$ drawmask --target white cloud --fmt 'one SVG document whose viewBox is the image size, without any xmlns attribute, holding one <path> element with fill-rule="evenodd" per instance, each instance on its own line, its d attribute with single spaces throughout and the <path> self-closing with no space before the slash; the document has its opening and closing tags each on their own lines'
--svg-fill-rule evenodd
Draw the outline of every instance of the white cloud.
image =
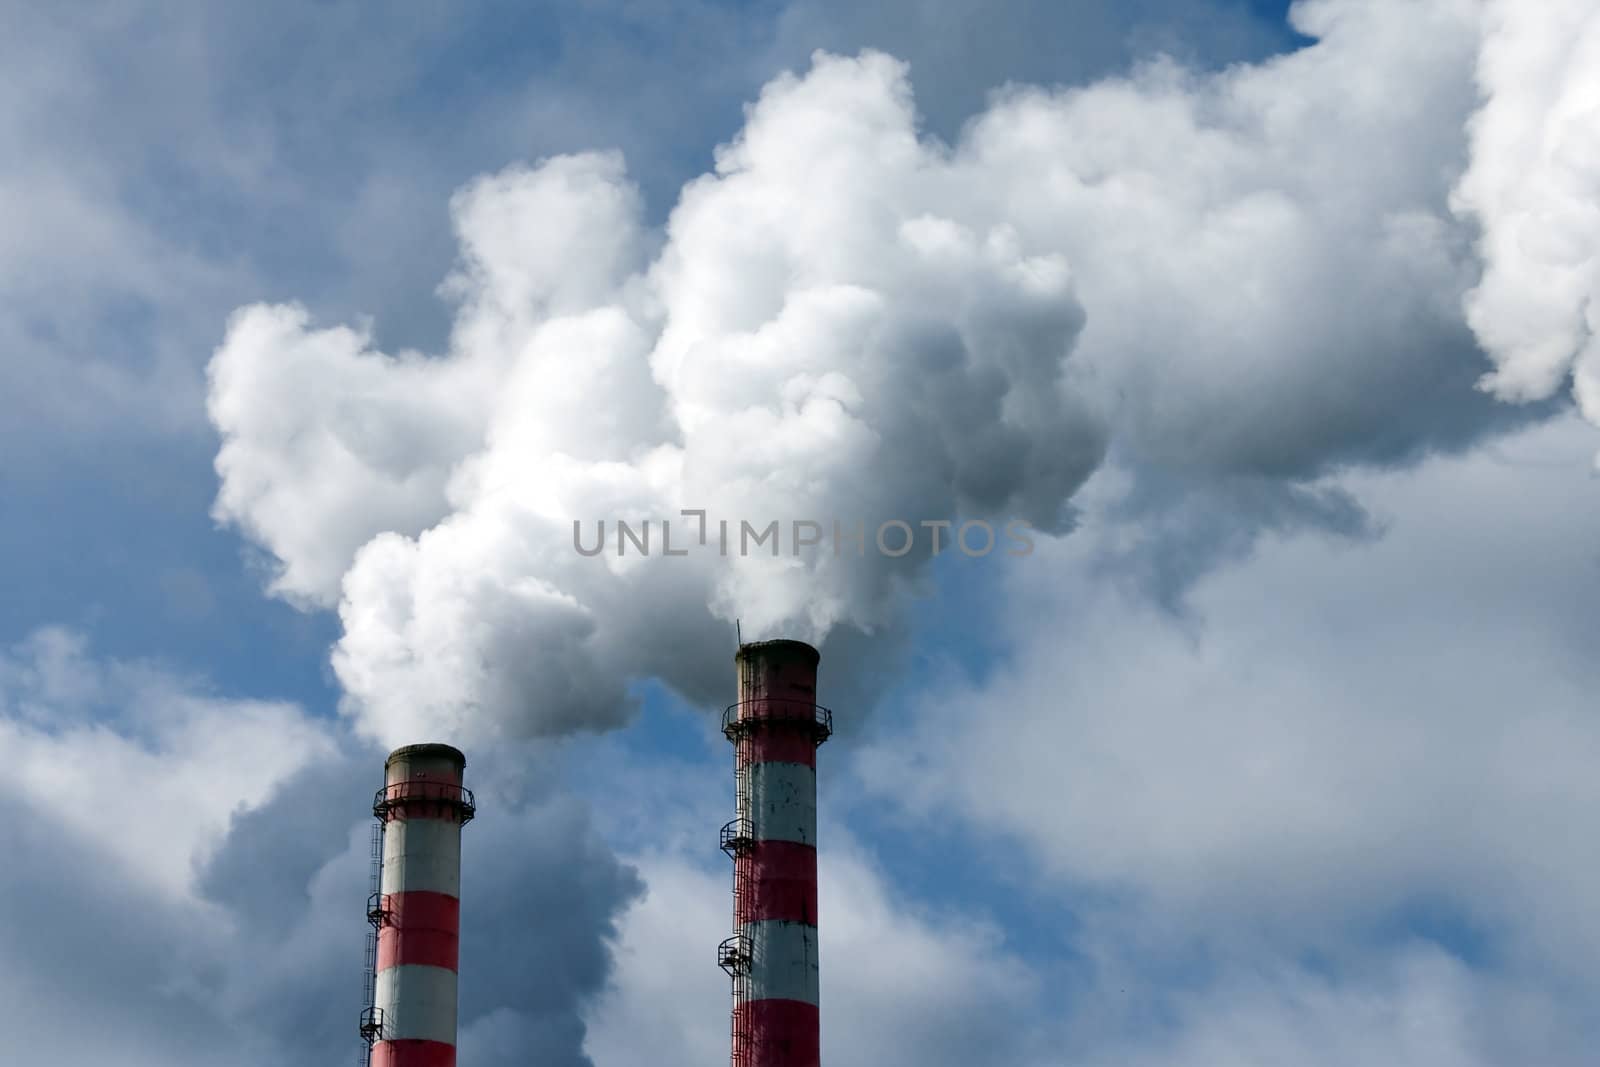
<svg viewBox="0 0 1600 1067">
<path fill-rule="evenodd" d="M 715 965 L 715 946 L 729 934 L 731 919 L 731 881 L 675 855 L 633 857 L 648 887 L 643 897 L 619 918 L 614 973 L 606 988 L 585 1012 L 589 1030 L 584 1049 L 597 1064 L 621 1064 L 648 1060 L 668 1064 L 710 1063 L 727 1056 L 731 999 L 728 980 Z"/>
<path fill-rule="evenodd" d="M 895 886 L 840 827 L 823 827 L 828 846 L 819 871 L 819 956 L 822 972 L 823 1057 L 830 1062 L 923 1065 L 1027 1062 L 1017 1057 L 1034 1043 L 1029 1032 L 1038 995 L 1035 976 L 1006 951 L 997 929 L 959 914 L 929 914 Z M 586 1048 L 597 1064 L 652 1062 L 686 1066 L 727 1057 L 731 999 L 728 979 L 715 966 L 715 946 L 730 933 L 731 868 L 708 868 L 675 849 L 633 857 L 650 889 L 619 921 L 616 971 L 606 990 L 586 1012 L 591 1031 Z"/>
<path fill-rule="evenodd" d="M 213 511 L 218 520 L 235 522 L 284 563 L 269 585 L 272 591 L 301 604 L 328 604 L 356 549 L 382 531 L 420 532 L 449 512 L 444 489 L 452 464 L 478 443 L 482 433 L 472 422 L 474 384 L 470 369 L 410 354 L 393 360 L 371 351 L 365 334 L 346 328 L 310 330 L 306 311 L 291 307 L 241 309 L 230 323 L 228 349 L 210 364 L 210 415 L 218 424 L 235 427 L 238 436 L 224 442 L 215 461 L 223 485 Z M 256 442 L 258 447 L 241 447 L 241 437 Z"/>
<path fill-rule="evenodd" d="M 1507 1050 L 1492 1029 L 1507 1016 L 1517 994 L 1477 975 L 1435 948 L 1405 947 L 1368 964 L 1358 976 L 1333 978 L 1308 969 L 1276 964 L 1234 970 L 1204 988 L 1174 996 L 1167 1025 L 1148 1025 L 1143 1034 L 1109 1041 L 1074 1061 L 1095 1066 L 1267 1067 L 1286 1063 L 1325 1067 L 1402 1063 L 1416 1067 L 1477 1067 L 1520 1062 L 1576 1065 L 1575 1048 L 1552 1048 L 1537 1031 L 1518 1034 L 1539 1057 L 1504 1056 Z"/>
<path fill-rule="evenodd" d="M 1302 1063 L 1328 1067 L 1398 1061 L 1423 1067 L 1474 1067 L 1525 1062 L 1576 1067 L 1587 1053 L 1582 1005 L 1549 986 L 1473 966 L 1422 940 L 1350 943 L 1312 961 L 1231 928 L 1214 940 L 1204 917 L 1141 909 L 1123 913 L 1078 911 L 1079 898 L 1042 888 L 1062 912 L 1068 957 L 1018 956 L 1023 947 L 989 922 L 948 906 L 933 909 L 893 881 L 840 826 L 830 825 L 820 862 L 823 1043 L 828 1062 L 937 1067 L 986 1063 L 1063 1067 L 1067 1064 L 1208 1067 Z M 725 864 L 706 864 L 682 842 L 633 856 L 650 888 L 620 919 L 614 973 L 604 992 L 586 1009 L 588 1053 L 597 1064 L 635 1063 L 646 1057 L 667 1067 L 683 1067 L 727 1056 L 730 1000 L 727 979 L 712 965 L 710 948 L 729 933 L 730 883 Z M 670 801 L 655 811 L 667 825 L 680 813 Z"/>
<path fill-rule="evenodd" d="M 1590 421 L 1600 421 L 1600 12 L 1584 0 L 1558 0 L 1537 4 L 1490 0 L 1482 5 L 1484 40 L 1478 62 L 1478 79 L 1485 103 L 1472 119 L 1472 160 L 1456 191 L 1457 208 L 1482 226 L 1483 278 L 1465 302 L 1470 323 L 1497 366 L 1484 383 L 1498 395 L 1522 401 L 1551 396 L 1571 375 L 1579 404 Z"/>
<path fill-rule="evenodd" d="M 190 891 L 194 864 L 222 837 L 235 810 L 261 803 L 279 782 L 306 763 L 327 757 L 334 749 L 324 730 L 291 704 L 214 698 L 192 683 L 140 664 L 104 663 L 89 656 L 82 637 L 68 630 L 42 629 L 0 658 L 0 729 L 0 742 L 12 756 L 12 769 L 0 787 L 17 801 L 51 812 L 53 819 L 105 852 L 118 878 L 131 879 L 182 897 Z"/>
</svg>

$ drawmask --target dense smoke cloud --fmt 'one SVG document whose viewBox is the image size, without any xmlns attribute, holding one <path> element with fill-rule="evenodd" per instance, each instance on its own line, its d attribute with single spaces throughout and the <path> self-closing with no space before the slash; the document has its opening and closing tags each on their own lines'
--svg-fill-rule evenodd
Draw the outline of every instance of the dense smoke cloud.
<svg viewBox="0 0 1600 1067">
<path fill-rule="evenodd" d="M 868 629 L 891 621 L 896 575 L 916 569 L 916 560 L 820 552 L 803 561 L 790 554 L 794 520 L 863 526 L 870 549 L 878 522 L 988 515 L 1061 530 L 1066 499 L 1099 460 L 1098 423 L 1058 382 L 1082 318 L 1060 255 L 1023 253 L 1013 228 L 975 208 L 938 148 L 918 142 L 902 68 L 877 55 L 824 62 L 808 79 L 784 78 L 768 90 L 739 141 L 723 150 L 716 175 L 686 189 L 661 255 L 648 262 L 636 198 L 614 156 L 565 157 L 475 182 L 454 203 L 466 261 L 448 287 L 463 304 L 450 359 L 387 361 L 350 330 L 311 330 L 293 307 L 241 311 L 213 365 L 213 415 L 225 433 L 218 514 L 239 523 L 283 562 L 273 588 L 298 600 L 339 604 L 346 630 L 334 666 L 372 728 L 396 738 L 434 730 L 465 738 L 500 728 L 546 733 L 619 722 L 628 678 L 657 672 L 690 693 L 727 670 L 722 657 L 685 649 L 726 649 L 727 621 L 739 614 L 750 636 L 782 628 L 818 639 L 840 622 Z M 706 509 L 708 525 L 781 522 L 782 556 L 589 559 L 575 551 L 572 524 L 678 518 L 682 508 Z M 482 418 L 481 446 L 471 452 L 456 398 Z M 273 410 L 301 391 L 315 394 L 280 419 Z M 319 359 L 326 368 L 314 390 L 302 371 Z M 433 387 L 446 394 L 433 413 L 418 403 Z M 680 546 L 694 525 L 679 519 Z"/>
<path fill-rule="evenodd" d="M 932 545 L 895 559 L 874 549 L 872 533 L 882 521 L 1023 520 L 1051 534 L 1071 528 L 1070 497 L 1107 454 L 1155 479 L 1254 479 L 1291 496 L 1328 470 L 1352 463 L 1388 464 L 1468 442 L 1500 417 L 1474 384 L 1485 368 L 1459 308 L 1474 275 L 1470 235 L 1448 206 L 1464 149 L 1480 30 L 1474 5 L 1448 0 L 1402 5 L 1326 0 L 1295 8 L 1296 27 L 1320 41 L 1294 54 L 1204 75 L 1163 60 L 1085 89 L 1008 88 L 949 146 L 919 135 L 907 69 L 886 55 L 817 56 L 809 73 L 774 79 L 708 174 L 686 186 L 662 233 L 651 231 L 616 155 L 567 156 L 477 180 L 453 201 L 463 263 L 445 288 L 460 308 L 448 355 L 380 354 L 358 330 L 313 328 L 297 307 L 243 308 L 212 363 L 211 416 L 223 435 L 217 512 L 276 557 L 273 591 L 303 604 L 337 605 L 345 629 L 333 663 L 363 730 L 393 741 L 434 733 L 463 739 L 603 728 L 627 716 L 629 680 L 656 675 L 697 700 L 721 689 L 731 620 L 741 618 L 747 635 L 891 641 Z M 783 523 L 779 555 L 661 557 L 661 519 L 673 519 L 679 546 L 692 528 L 681 509 L 705 509 L 711 522 Z M 791 552 L 794 520 L 863 522 L 868 550 Z M 616 520 L 654 524 L 655 558 L 616 556 Z M 575 552 L 572 523 L 606 519 L 612 541 L 597 559 Z M 1304 511 L 1353 525 L 1339 501 Z"/>
<path fill-rule="evenodd" d="M 1471 122 L 1472 162 L 1457 191 L 1457 207 L 1481 223 L 1484 274 L 1466 301 L 1468 320 L 1497 367 L 1484 381 L 1498 396 L 1514 400 L 1538 399 L 1556 394 L 1570 374 L 1579 405 L 1590 422 L 1600 422 L 1600 10 L 1586 0 L 1554 0 L 1537 4 L 1492 0 L 1484 5 L 1484 43 L 1477 71 L 1485 102 Z"/>
</svg>

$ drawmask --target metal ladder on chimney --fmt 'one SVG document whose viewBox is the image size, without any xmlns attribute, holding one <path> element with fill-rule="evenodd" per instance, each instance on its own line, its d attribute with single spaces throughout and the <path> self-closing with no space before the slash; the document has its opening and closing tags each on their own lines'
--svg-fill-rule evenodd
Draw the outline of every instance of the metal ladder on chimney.
<svg viewBox="0 0 1600 1067">
<path fill-rule="evenodd" d="M 747 1014 L 739 1008 L 749 1000 L 750 975 L 753 962 L 753 946 L 741 927 L 740 920 L 747 912 L 748 897 L 752 889 L 751 853 L 755 844 L 753 824 L 749 816 L 750 796 L 750 771 L 748 765 L 741 764 L 735 744 L 735 777 L 736 817 L 721 828 L 720 846 L 733 862 L 733 892 L 734 902 L 733 935 L 718 945 L 718 964 L 731 979 L 732 1007 L 730 1015 L 731 1067 L 748 1067 L 753 1058 L 753 1036 L 749 1031 Z"/>
<path fill-rule="evenodd" d="M 375 821 L 371 832 L 368 912 L 369 928 L 366 937 L 363 983 L 364 991 L 363 1007 L 360 1018 L 360 1029 L 363 1045 L 358 1055 L 358 1067 L 370 1067 L 373 1044 L 383 1038 L 383 1012 L 375 1003 L 376 991 L 375 984 L 379 931 L 385 917 L 381 893 L 381 878 L 383 854 L 384 826 L 383 821 Z"/>
</svg>

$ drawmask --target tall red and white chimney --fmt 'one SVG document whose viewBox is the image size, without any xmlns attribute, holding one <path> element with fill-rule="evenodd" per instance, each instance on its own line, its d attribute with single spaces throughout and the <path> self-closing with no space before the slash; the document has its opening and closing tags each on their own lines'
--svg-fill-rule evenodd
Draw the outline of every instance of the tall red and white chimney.
<svg viewBox="0 0 1600 1067">
<path fill-rule="evenodd" d="M 394 749 L 385 763 L 385 784 L 374 800 L 374 811 L 382 831 L 380 881 L 367 909 L 376 934 L 369 954 L 373 976 L 372 995 L 361 1021 L 371 1067 L 456 1067 L 461 827 L 475 815 L 474 797 L 463 785 L 465 758 L 459 750 L 445 744 L 416 744 Z"/>
<path fill-rule="evenodd" d="M 820 1056 L 816 824 L 816 749 L 831 734 L 831 713 L 815 703 L 819 653 L 808 644 L 786 639 L 743 644 L 737 652 L 738 702 L 725 711 L 723 731 L 736 748 L 736 818 L 722 828 L 722 847 L 734 860 L 734 935 L 719 946 L 719 964 L 733 977 L 732 1067 L 818 1067 Z"/>
</svg>

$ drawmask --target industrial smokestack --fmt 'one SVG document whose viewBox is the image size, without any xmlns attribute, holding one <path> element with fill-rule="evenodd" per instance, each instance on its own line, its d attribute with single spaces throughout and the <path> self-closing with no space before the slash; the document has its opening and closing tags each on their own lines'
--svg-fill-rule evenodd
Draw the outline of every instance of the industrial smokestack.
<svg viewBox="0 0 1600 1067">
<path fill-rule="evenodd" d="M 375 930 L 369 945 L 370 996 L 360 1024 L 370 1067 L 455 1067 L 456 1055 L 460 869 L 460 830 L 475 814 L 474 797 L 463 785 L 464 755 L 445 744 L 415 744 L 395 749 L 385 763 L 385 784 L 373 802 L 382 838 L 374 852 L 381 857 L 376 890 L 369 900 L 368 916 Z"/>
<path fill-rule="evenodd" d="M 817 1067 L 820 1060 L 815 750 L 831 734 L 831 713 L 815 703 L 818 651 L 799 641 L 776 640 L 741 645 L 736 655 L 739 700 L 724 713 L 723 732 L 735 746 L 736 818 L 722 828 L 722 847 L 734 860 L 734 935 L 719 946 L 719 964 L 733 977 L 732 1067 Z"/>
</svg>

